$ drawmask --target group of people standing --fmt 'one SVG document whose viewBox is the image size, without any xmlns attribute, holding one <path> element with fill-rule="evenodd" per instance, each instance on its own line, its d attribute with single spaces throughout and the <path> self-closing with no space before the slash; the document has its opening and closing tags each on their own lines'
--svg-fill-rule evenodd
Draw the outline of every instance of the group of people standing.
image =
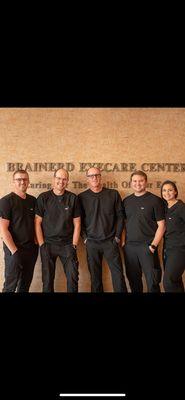
<svg viewBox="0 0 185 400">
<path fill-rule="evenodd" d="M 88 267 L 90 274 L 92 292 L 103 292 L 102 271 L 102 261 L 104 256 L 110 269 L 112 281 L 113 291 L 126 293 L 127 289 L 122 262 L 121 251 L 123 251 L 125 269 L 131 292 L 139 293 L 143 292 L 143 282 L 142 277 L 144 273 L 148 292 L 159 293 L 162 274 L 158 251 L 158 246 L 163 237 L 163 264 L 164 268 L 163 283 L 165 292 L 185 292 L 182 277 L 185 267 L 185 204 L 178 198 L 178 191 L 175 183 L 169 180 L 164 182 L 161 187 L 161 198 L 147 191 L 147 175 L 142 171 L 134 171 L 131 176 L 131 185 L 133 193 L 122 200 L 117 190 L 103 187 L 101 179 L 101 171 L 97 168 L 92 167 L 87 172 L 88 189 L 77 195 L 67 190 L 69 179 L 68 171 L 62 168 L 54 172 L 53 189 L 40 194 L 37 199 L 27 193 L 29 182 L 29 176 L 26 170 L 16 170 L 13 175 L 14 191 L 0 199 L 0 226 L 5 258 L 5 276 L 3 292 L 28 292 L 33 278 L 34 269 L 40 248 L 41 257 L 43 292 L 54 292 L 54 288 L 56 261 L 59 256 L 66 276 L 68 292 L 78 292 L 79 264 L 77 253 L 77 246 L 81 234 L 86 251 Z"/>
</svg>

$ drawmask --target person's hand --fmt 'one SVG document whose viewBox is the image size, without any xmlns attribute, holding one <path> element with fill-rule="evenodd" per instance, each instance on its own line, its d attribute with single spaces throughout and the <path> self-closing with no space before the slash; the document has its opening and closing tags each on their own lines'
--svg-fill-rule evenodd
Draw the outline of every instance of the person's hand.
<svg viewBox="0 0 185 400">
<path fill-rule="evenodd" d="M 152 254 L 154 254 L 155 250 L 156 249 L 153 249 L 149 244 L 149 249 Z"/>
<path fill-rule="evenodd" d="M 19 250 L 17 249 L 13 251 L 12 254 L 13 255 Z"/>
<path fill-rule="evenodd" d="M 120 239 L 119 238 L 115 236 L 113 240 L 113 244 L 117 246 L 119 246 L 120 242 Z"/>
<path fill-rule="evenodd" d="M 76 253 L 77 249 L 77 245 L 73 244 L 72 245 L 72 246 Z"/>
<path fill-rule="evenodd" d="M 20 254 L 20 251 L 18 249 L 12 254 L 11 258 L 12 256 L 12 262 L 13 262 L 15 267 L 18 267 L 22 269 L 23 268 Z"/>
<path fill-rule="evenodd" d="M 50 258 L 48 250 L 47 245 L 44 241 L 40 246 L 40 251 L 41 259 L 43 258 L 47 258 L 48 260 L 49 256 Z"/>
</svg>

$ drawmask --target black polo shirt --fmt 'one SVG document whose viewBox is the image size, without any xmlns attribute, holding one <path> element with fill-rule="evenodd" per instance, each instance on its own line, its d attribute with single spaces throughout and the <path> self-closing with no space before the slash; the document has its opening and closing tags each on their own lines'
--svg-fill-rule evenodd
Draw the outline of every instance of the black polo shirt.
<svg viewBox="0 0 185 400">
<path fill-rule="evenodd" d="M 156 231 L 158 227 L 157 222 L 165 219 L 165 213 L 164 204 L 161 198 L 147 191 L 143 196 L 137 196 L 133 194 L 127 197 L 123 201 L 123 210 L 125 219 L 126 227 L 126 242 L 141 243 L 149 243 L 153 240 Z"/>
<path fill-rule="evenodd" d="M 80 208 L 78 198 L 75 194 L 69 191 L 65 191 L 63 195 L 55 195 L 52 189 L 51 190 L 40 194 L 37 200 L 36 214 L 42 218 L 42 227 L 45 241 L 48 243 L 71 243 L 72 241 L 74 229 L 73 218 L 80 217 Z"/>
<path fill-rule="evenodd" d="M 185 247 L 185 204 L 181 201 L 179 201 L 171 207 L 169 208 L 166 207 L 166 223 L 165 242 L 165 248 L 181 247 Z"/>
<path fill-rule="evenodd" d="M 102 188 L 101 192 L 95 193 L 89 189 L 79 194 L 79 197 L 82 210 L 82 235 L 84 239 L 87 238 L 99 241 L 100 240 L 104 240 L 112 238 L 116 236 L 120 238 L 123 229 L 124 221 L 121 200 L 121 198 L 117 190 L 112 189 Z"/>
<path fill-rule="evenodd" d="M 4 219 L 10 220 L 9 228 L 8 228 L 17 247 L 24 246 L 28 246 L 34 243 L 35 230 L 34 232 L 34 220 L 35 214 L 36 198 L 26 193 L 26 198 L 24 199 L 19 196 L 13 192 L 3 197 L 0 201 L 0 216 Z"/>
</svg>

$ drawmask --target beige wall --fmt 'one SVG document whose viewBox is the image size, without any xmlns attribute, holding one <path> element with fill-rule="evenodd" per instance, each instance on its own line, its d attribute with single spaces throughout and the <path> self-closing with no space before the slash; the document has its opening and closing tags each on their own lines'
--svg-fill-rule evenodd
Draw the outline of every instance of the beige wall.
<svg viewBox="0 0 185 400">
<path fill-rule="evenodd" d="M 12 172 L 7 170 L 15 167 L 15 163 L 23 163 L 23 167 L 27 166 L 30 177 L 31 187 L 28 192 L 36 197 L 41 192 L 47 190 L 47 185 L 51 183 L 53 172 L 50 170 L 38 172 L 29 169 L 38 169 L 38 163 L 47 163 L 47 168 L 53 169 L 56 163 L 63 163 L 74 168 L 70 175 L 69 190 L 78 193 L 84 189 L 86 182 L 84 169 L 91 163 L 102 163 L 105 170 L 102 172 L 103 182 L 108 186 L 117 187 L 122 197 L 131 193 L 129 186 L 129 178 L 134 166 L 138 169 L 142 168 L 148 173 L 149 183 L 149 190 L 156 194 L 160 195 L 160 182 L 166 179 L 171 179 L 177 181 L 180 199 L 185 200 L 185 188 L 184 184 L 185 168 L 185 109 L 115 108 L 55 108 L 31 108 L 7 109 L 0 108 L 0 162 L 1 182 L 0 193 L 1 197 L 12 190 Z M 80 272 L 79 291 L 90 291 L 90 285 L 84 249 L 81 242 L 78 251 L 80 262 Z M 65 275 L 58 261 L 55 287 L 56 291 L 66 291 Z M 41 270 L 39 257 L 36 266 L 31 291 L 41 291 Z M 105 291 L 112 291 L 112 287 L 108 267 L 104 262 L 103 276 Z M 4 265 L 2 247 L 1 242 L 0 255 L 1 272 L 0 277 L 0 289 L 3 283 Z M 78 182 L 85 184 L 80 186 Z M 109 170 L 114 167 L 114 171 Z"/>
</svg>

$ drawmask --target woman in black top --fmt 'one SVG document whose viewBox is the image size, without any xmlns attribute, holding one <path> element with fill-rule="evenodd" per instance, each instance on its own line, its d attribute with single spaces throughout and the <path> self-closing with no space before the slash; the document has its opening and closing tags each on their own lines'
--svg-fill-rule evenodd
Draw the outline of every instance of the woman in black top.
<svg viewBox="0 0 185 400">
<path fill-rule="evenodd" d="M 177 187 L 174 182 L 168 180 L 163 183 L 161 189 L 161 195 L 166 205 L 166 211 L 165 215 L 166 225 L 166 231 L 164 237 L 164 248 L 163 255 L 164 267 L 164 271 L 163 284 L 165 292 L 184 292 L 184 287 L 182 277 L 182 275 L 185 269 L 185 205 L 182 201 L 177 199 L 178 193 Z"/>
</svg>

